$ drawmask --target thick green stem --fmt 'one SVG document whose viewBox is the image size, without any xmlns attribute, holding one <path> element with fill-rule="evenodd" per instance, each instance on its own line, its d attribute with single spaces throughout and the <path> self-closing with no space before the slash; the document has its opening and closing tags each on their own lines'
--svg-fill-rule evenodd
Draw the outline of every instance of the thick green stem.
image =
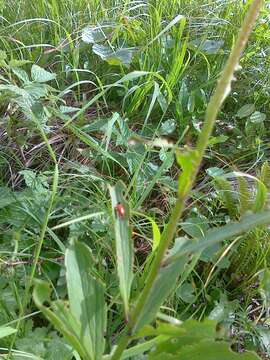
<svg viewBox="0 0 270 360">
<path fill-rule="evenodd" d="M 129 336 L 132 332 L 138 316 L 141 312 L 148 299 L 149 293 L 152 288 L 163 260 L 170 245 L 175 235 L 178 226 L 178 222 L 185 208 L 185 203 L 194 184 L 196 176 L 198 172 L 206 149 L 219 111 L 223 102 L 230 92 L 235 70 L 237 69 L 242 52 L 244 49 L 263 2 L 263 0 L 254 0 L 245 18 L 238 37 L 230 55 L 214 93 L 209 102 L 206 112 L 205 121 L 196 146 L 197 155 L 192 170 L 190 171 L 188 185 L 184 188 L 179 190 L 178 197 L 170 218 L 169 222 L 162 234 L 160 243 L 154 260 L 152 265 L 144 288 L 135 307 L 130 315 L 130 319 L 123 333 L 118 345 L 113 354 L 111 360 L 116 360 L 120 359 L 123 352 L 127 346 L 129 341 Z"/>
</svg>

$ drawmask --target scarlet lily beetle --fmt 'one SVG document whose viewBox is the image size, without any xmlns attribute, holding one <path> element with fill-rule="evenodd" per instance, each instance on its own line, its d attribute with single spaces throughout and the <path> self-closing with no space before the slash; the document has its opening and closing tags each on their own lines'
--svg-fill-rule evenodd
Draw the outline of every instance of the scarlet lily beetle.
<svg viewBox="0 0 270 360">
<path fill-rule="evenodd" d="M 125 216 L 125 209 L 123 204 L 119 203 L 115 206 L 115 210 L 117 214 L 119 217 L 119 218 L 123 219 Z"/>
</svg>

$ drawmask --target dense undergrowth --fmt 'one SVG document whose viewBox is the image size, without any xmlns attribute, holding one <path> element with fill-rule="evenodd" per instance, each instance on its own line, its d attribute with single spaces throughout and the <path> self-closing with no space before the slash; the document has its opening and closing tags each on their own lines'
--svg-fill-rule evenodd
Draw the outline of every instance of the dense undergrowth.
<svg viewBox="0 0 270 360">
<path fill-rule="evenodd" d="M 96 325 L 105 327 L 105 353 L 109 354 L 119 339 L 129 313 L 129 297 L 134 300 L 142 291 L 159 245 L 162 231 L 177 201 L 179 162 L 183 169 L 187 164 L 175 150 L 192 149 L 201 133 L 206 109 L 251 1 L 219 0 L 213 1 L 177 0 L 119 1 L 115 0 L 19 1 L 0 1 L 0 285 L 0 352 L 4 358 L 24 359 L 100 359 L 101 355 L 84 355 L 48 319 L 47 282 L 51 287 L 53 300 L 77 301 L 71 299 L 72 287 L 68 280 L 84 264 L 96 282 L 96 300 L 88 299 L 98 305 L 104 296 L 107 304 L 107 324 Z M 254 351 L 267 359 L 270 354 L 269 303 L 270 233 L 263 221 L 251 229 L 245 217 L 266 214 L 269 202 L 270 176 L 269 154 L 270 22 L 270 4 L 266 1 L 243 54 L 230 93 L 219 114 L 197 177 L 181 219 L 177 223 L 176 238 L 180 241 L 203 239 L 211 228 L 229 226 L 233 222 L 244 222 L 248 231 L 235 232 L 197 253 L 192 259 L 188 259 L 169 297 L 162 302 L 155 330 L 148 328 L 142 336 L 148 340 L 149 349 L 152 335 L 167 336 L 171 329 L 163 324 L 175 326 L 184 321 L 183 329 L 197 339 L 198 333 L 205 333 L 207 342 L 217 337 L 208 318 L 218 324 L 218 338 L 232 345 L 233 352 L 223 359 L 234 359 L 236 352 Z M 140 351 L 126 354 L 124 358 L 139 359 L 196 359 L 196 348 L 177 357 L 163 354 L 171 345 L 153 344 L 154 351 L 149 356 Z M 117 247 L 124 237 L 126 242 L 123 248 L 125 261 L 129 257 L 133 274 L 132 287 L 125 266 L 121 269 Z M 94 265 L 88 269 L 88 249 L 81 243 L 91 247 Z M 134 259 L 129 253 L 129 237 L 134 249 Z M 141 341 L 133 338 L 131 344 L 139 348 Z M 36 293 L 33 300 L 32 284 L 36 282 Z M 104 292 L 100 295 L 101 284 L 106 284 Z M 216 341 L 211 344 L 215 352 Z"/>
</svg>

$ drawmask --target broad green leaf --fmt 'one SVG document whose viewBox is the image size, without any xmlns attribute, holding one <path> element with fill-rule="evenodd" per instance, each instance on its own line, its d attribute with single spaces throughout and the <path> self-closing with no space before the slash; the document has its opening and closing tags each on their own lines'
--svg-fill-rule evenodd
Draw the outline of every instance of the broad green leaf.
<svg viewBox="0 0 270 360">
<path fill-rule="evenodd" d="M 13 334 L 17 332 L 17 330 L 9 326 L 0 326 L 0 339 L 8 336 Z"/>
<path fill-rule="evenodd" d="M 29 83 L 29 79 L 28 75 L 25 70 L 24 70 L 20 68 L 12 68 L 12 72 L 24 83 Z"/>
<path fill-rule="evenodd" d="M 22 170 L 19 172 L 24 178 L 24 179 L 26 186 L 40 193 L 45 192 L 46 192 L 49 186 L 48 181 L 47 183 L 47 178 L 46 176 L 42 174 L 38 175 L 37 173 L 32 170 Z"/>
<path fill-rule="evenodd" d="M 195 292 L 194 294 L 194 289 L 191 283 L 189 282 L 185 282 L 177 289 L 176 294 L 179 297 L 186 303 L 192 304 L 195 301 L 196 297 Z"/>
<path fill-rule="evenodd" d="M 258 111 L 255 111 L 250 117 L 250 121 L 253 123 L 259 124 L 264 122 L 266 118 L 266 115 L 265 114 Z"/>
<path fill-rule="evenodd" d="M 108 33 L 108 31 L 112 30 L 112 27 L 105 26 L 107 27 L 101 26 L 86 26 L 82 31 L 82 39 L 85 43 L 92 44 L 105 41 L 107 38 L 106 33 Z"/>
<path fill-rule="evenodd" d="M 198 39 L 191 42 L 191 45 L 195 46 L 196 49 L 207 54 L 217 54 L 224 44 L 224 40 L 208 40 L 210 39 L 202 40 Z"/>
<path fill-rule="evenodd" d="M 196 216 L 198 217 L 192 216 L 194 217 L 187 218 L 184 223 L 181 224 L 182 229 L 189 235 L 193 238 L 195 239 L 204 236 L 204 235 L 209 228 L 209 226 L 207 220 L 207 219 L 202 216 Z"/>
<path fill-rule="evenodd" d="M 222 168 L 214 167 L 210 167 L 212 168 L 208 168 L 206 171 L 207 174 L 212 177 L 215 177 L 224 175 L 224 170 Z"/>
<path fill-rule="evenodd" d="M 39 66 L 35 64 L 34 64 L 31 69 L 31 76 L 33 81 L 41 83 L 50 81 L 55 79 L 57 74 L 49 72 Z"/>
<path fill-rule="evenodd" d="M 101 57 L 101 59 L 106 61 L 111 65 L 124 65 L 128 66 L 131 63 L 133 55 L 133 50 L 129 48 L 124 48 L 112 49 L 110 46 L 106 45 L 100 45 L 96 44 L 94 45 L 93 45 L 92 49 L 94 53 Z"/>
<path fill-rule="evenodd" d="M 255 110 L 255 105 L 253 104 L 246 104 L 240 108 L 237 112 L 236 116 L 242 119 L 243 118 L 250 116 Z"/>
<path fill-rule="evenodd" d="M 29 94 L 23 89 L 14 85 L 0 85 L 0 93 L 5 91 L 10 92 L 18 96 L 21 96 L 25 98 L 29 98 Z"/>
<path fill-rule="evenodd" d="M 216 190 L 217 190 L 220 196 L 220 198 L 225 207 L 228 211 L 231 217 L 235 217 L 236 213 L 235 198 L 235 192 L 232 187 L 231 183 L 225 178 L 230 176 L 227 175 L 223 173 L 225 172 L 221 169 L 214 167 L 215 168 L 211 168 L 207 169 L 207 173 L 211 176 L 213 177 Z"/>
<path fill-rule="evenodd" d="M 124 184 L 120 181 L 114 186 L 110 186 L 109 189 L 111 198 L 114 226 L 116 245 L 117 269 L 120 285 L 120 292 L 123 300 L 125 313 L 126 318 L 128 318 L 129 306 L 129 300 L 131 288 L 133 277 L 133 267 L 134 251 L 132 242 L 131 237 L 131 231 L 129 221 L 129 207 L 128 203 L 125 199 L 123 194 L 126 190 Z"/>
<path fill-rule="evenodd" d="M 157 329 L 159 334 L 170 335 L 165 341 L 158 344 L 155 351 L 151 355 L 150 353 L 149 359 L 154 360 L 160 353 L 164 354 L 169 353 L 172 355 L 180 353 L 184 347 L 193 345 L 198 343 L 204 340 L 214 340 L 216 335 L 216 321 L 206 319 L 202 322 L 194 320 L 189 320 L 185 321 L 182 325 L 178 326 L 167 325 L 167 329 L 165 327 L 165 333 L 158 325 Z M 170 328 L 170 331 L 167 330 Z"/>
<path fill-rule="evenodd" d="M 223 321 L 225 321 L 231 323 L 234 321 L 234 315 L 237 310 L 237 308 L 239 304 L 237 300 L 232 301 L 228 301 L 227 297 L 225 294 L 221 294 L 219 302 L 216 302 L 215 306 L 212 310 L 209 315 L 209 319 L 215 320 L 219 323 Z"/>
<path fill-rule="evenodd" d="M 156 278 L 145 303 L 143 308 L 137 318 L 133 331 L 135 333 L 141 329 L 144 326 L 152 322 L 154 319 L 160 307 L 168 296 L 173 290 L 175 287 L 177 278 L 184 272 L 185 267 L 188 262 L 188 256 L 183 256 L 178 260 L 170 263 L 161 267 Z M 170 254 L 166 260 L 166 261 L 170 261 Z"/>
<path fill-rule="evenodd" d="M 91 356 L 86 351 L 81 343 L 80 335 L 81 331 L 81 327 L 80 323 L 75 319 L 69 310 L 62 301 L 59 300 L 53 303 L 53 311 L 48 307 L 43 304 L 46 302 L 50 303 L 50 296 L 51 290 L 49 285 L 47 282 L 40 280 L 35 280 L 35 284 L 33 294 L 33 298 L 36 305 L 43 313 L 47 318 L 55 327 L 67 340 L 77 351 L 81 355 L 83 359 L 88 360 L 92 360 Z"/>
<path fill-rule="evenodd" d="M 216 321 L 207 320 L 200 322 L 193 320 L 188 320 L 178 327 L 178 332 L 176 327 L 171 333 L 171 337 L 162 342 L 158 343 L 155 350 L 149 354 L 149 360 L 154 360 L 158 359 L 163 360 L 167 359 L 182 360 L 238 360 L 255 360 L 260 358 L 257 355 L 247 352 L 243 354 L 236 353 L 231 350 L 229 344 L 224 342 L 215 341 L 216 335 Z"/>
<path fill-rule="evenodd" d="M 94 276 L 93 265 L 94 261 L 90 250 L 86 244 L 78 242 L 73 242 L 66 252 L 65 259 L 67 285 L 70 308 L 70 312 L 81 326 L 80 338 L 84 347 L 90 355 L 93 360 L 101 359 L 105 345 L 104 334 L 106 327 L 106 309 L 104 297 L 104 287 L 100 280 Z"/>
<path fill-rule="evenodd" d="M 254 353 L 247 352 L 243 354 L 240 354 L 232 351 L 227 342 L 219 342 L 212 340 L 205 340 L 199 342 L 199 343 L 184 347 L 179 353 L 179 355 L 174 359 L 189 360 L 248 360 L 260 360 L 259 356 Z"/>
<path fill-rule="evenodd" d="M 30 83 L 26 85 L 25 84 L 24 88 L 28 93 L 29 94 L 35 99 L 40 99 L 41 97 L 45 97 L 48 93 L 48 89 L 46 84 L 42 83 Z"/>
</svg>

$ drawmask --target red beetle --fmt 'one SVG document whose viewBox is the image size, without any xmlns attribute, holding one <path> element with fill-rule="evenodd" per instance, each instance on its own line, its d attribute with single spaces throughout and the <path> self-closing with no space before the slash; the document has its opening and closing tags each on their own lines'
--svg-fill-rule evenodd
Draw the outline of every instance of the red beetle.
<svg viewBox="0 0 270 360">
<path fill-rule="evenodd" d="M 125 210 L 124 205 L 120 203 L 119 203 L 115 206 L 115 210 L 119 218 L 123 219 L 125 216 L 125 212 L 126 214 Z"/>
</svg>

